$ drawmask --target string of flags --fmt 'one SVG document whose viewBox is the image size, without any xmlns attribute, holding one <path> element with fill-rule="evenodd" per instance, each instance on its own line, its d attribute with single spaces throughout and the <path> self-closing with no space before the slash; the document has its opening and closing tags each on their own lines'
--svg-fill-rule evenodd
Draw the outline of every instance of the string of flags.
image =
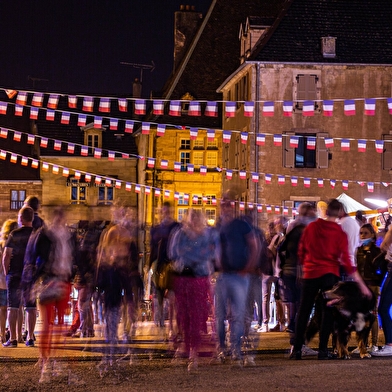
<svg viewBox="0 0 392 392">
<path fill-rule="evenodd" d="M 277 180 L 277 185 L 285 185 L 287 179 L 293 188 L 299 185 L 299 180 L 302 180 L 304 188 L 310 188 L 311 184 L 315 182 L 319 188 L 324 187 L 326 181 L 333 190 L 337 183 L 341 183 L 344 190 L 348 189 L 350 183 L 362 186 L 367 185 L 367 189 L 369 193 L 373 193 L 375 184 L 380 184 L 387 188 L 390 184 L 389 182 L 380 182 L 358 181 L 317 178 L 253 172 L 249 172 L 245 170 L 238 170 L 216 167 L 212 168 L 202 165 L 196 166 L 191 163 L 184 165 L 180 162 L 175 161 L 169 165 L 169 160 L 161 159 L 158 163 L 156 157 L 146 157 L 138 155 L 137 156 L 117 151 L 104 150 L 100 148 L 93 148 L 93 157 L 101 160 L 103 151 L 107 151 L 107 159 L 112 162 L 116 157 L 127 158 L 133 157 L 146 161 L 146 167 L 150 169 L 171 170 L 178 172 L 186 170 L 187 174 L 192 174 L 196 172 L 203 176 L 207 175 L 209 169 L 224 173 L 227 180 L 231 180 L 234 174 L 238 176 L 241 180 L 249 180 L 256 183 L 263 179 L 266 185 L 272 184 L 273 180 Z M 67 153 L 71 154 L 75 154 L 75 145 L 80 146 L 80 156 L 88 156 L 90 147 L 76 144 L 54 139 L 49 139 L 45 137 L 8 129 L 0 128 L 0 138 L 7 138 L 9 131 L 13 132 L 13 141 L 21 142 L 22 134 L 26 135 L 27 144 L 34 144 L 37 136 L 40 140 L 40 147 L 47 148 L 49 140 L 53 141 L 53 148 L 61 151 L 63 143 L 67 146 Z M 0 149 L 0 159 L 6 159 L 6 152 Z M 24 166 L 28 166 L 28 159 L 22 156 L 21 161 Z M 31 161 L 31 167 L 38 168 L 38 160 Z M 17 154 L 11 154 L 11 162 L 16 163 Z"/>
<path fill-rule="evenodd" d="M 109 113 L 116 107 L 121 112 L 128 112 L 131 103 L 135 115 L 146 115 L 147 109 L 151 107 L 153 115 L 164 115 L 166 109 L 168 115 L 178 117 L 185 113 L 189 116 L 201 116 L 203 107 L 205 117 L 218 117 L 218 105 L 222 105 L 222 110 L 226 118 L 235 117 L 238 108 L 243 107 L 244 116 L 253 117 L 256 104 L 261 104 L 261 115 L 267 117 L 273 117 L 277 108 L 285 117 L 292 117 L 294 106 L 293 100 L 257 101 L 231 101 L 173 100 L 155 99 L 151 100 L 136 98 L 97 97 L 77 95 L 67 95 L 56 93 L 46 93 L 31 91 L 23 91 L 3 89 L 10 100 L 16 96 L 15 104 L 17 113 L 23 112 L 23 108 L 29 101 L 35 109 L 31 112 L 36 113 L 38 108 L 42 108 L 45 101 L 49 117 L 53 114 L 50 110 L 57 110 L 60 97 L 66 97 L 68 109 L 76 109 L 80 100 L 82 104 L 82 112 L 92 113 L 96 102 L 98 106 L 98 111 L 102 113 Z M 376 98 L 337 99 L 315 100 L 301 100 L 295 101 L 302 103 L 302 116 L 315 116 L 315 104 L 320 104 L 324 116 L 333 116 L 336 103 L 343 102 L 343 111 L 346 116 L 354 116 L 357 112 L 357 104 L 362 101 L 364 116 L 374 116 L 376 112 L 376 102 L 381 100 L 386 101 L 389 113 L 392 114 L 392 98 L 386 97 Z"/>
</svg>

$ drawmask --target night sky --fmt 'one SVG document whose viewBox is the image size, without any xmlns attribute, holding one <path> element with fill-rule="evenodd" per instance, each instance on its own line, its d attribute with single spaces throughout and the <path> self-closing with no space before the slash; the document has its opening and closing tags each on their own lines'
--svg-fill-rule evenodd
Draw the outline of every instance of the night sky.
<svg viewBox="0 0 392 392">
<path fill-rule="evenodd" d="M 149 97 L 150 91 L 159 92 L 172 70 L 173 64 L 173 34 L 174 12 L 180 9 L 181 4 L 195 5 L 197 11 L 205 15 L 212 0 L 194 0 L 188 2 L 181 0 L 11 0 L 0 2 L 1 35 L 0 40 L 1 65 L 0 70 L 0 87 L 50 92 L 101 95 L 120 94 L 131 96 L 133 79 L 140 76 L 140 70 L 120 63 L 124 62 L 148 65 L 155 63 L 155 69 L 152 73 L 148 70 L 143 70 L 143 97 Z"/>
</svg>

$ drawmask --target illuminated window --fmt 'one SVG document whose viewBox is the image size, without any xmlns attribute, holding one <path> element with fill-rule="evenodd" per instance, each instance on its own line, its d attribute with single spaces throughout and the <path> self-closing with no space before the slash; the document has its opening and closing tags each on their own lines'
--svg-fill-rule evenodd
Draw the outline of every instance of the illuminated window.
<svg viewBox="0 0 392 392">
<path fill-rule="evenodd" d="M 86 201 L 86 190 L 89 185 L 90 184 L 85 182 L 84 177 L 79 180 L 74 177 L 70 177 L 67 183 L 67 184 L 70 188 L 70 200 L 71 204 L 76 204 L 85 203 Z"/>
<path fill-rule="evenodd" d="M 10 193 L 10 210 L 17 210 L 21 209 L 24 203 L 24 201 L 26 198 L 26 190 L 11 190 Z"/>
<path fill-rule="evenodd" d="M 179 198 L 177 204 L 180 205 L 189 205 L 189 200 L 184 198 L 184 196 L 179 196 Z"/>
<path fill-rule="evenodd" d="M 114 187 L 112 186 L 108 186 L 101 184 L 103 185 L 99 185 L 98 190 L 98 204 L 112 204 L 114 199 Z"/>
<path fill-rule="evenodd" d="M 212 200 L 216 198 L 216 196 L 214 195 L 206 195 L 207 200 L 206 204 L 208 205 L 212 205 Z"/>
<path fill-rule="evenodd" d="M 207 151 L 206 156 L 206 163 L 207 167 L 217 167 L 217 152 L 215 152 Z"/>
<path fill-rule="evenodd" d="M 186 208 L 178 208 L 177 213 L 177 221 L 180 222 L 183 220 L 186 215 L 188 209 Z"/>
<path fill-rule="evenodd" d="M 181 171 L 186 171 L 187 169 L 187 165 L 190 164 L 190 152 L 181 152 L 180 155 Z"/>
<path fill-rule="evenodd" d="M 218 148 L 218 142 L 216 138 L 215 138 L 211 141 L 207 140 L 207 149 L 214 149 Z"/>
<path fill-rule="evenodd" d="M 196 151 L 198 152 L 193 152 L 193 161 L 194 165 L 198 165 L 199 166 L 204 164 L 204 152 L 202 152 Z"/>
<path fill-rule="evenodd" d="M 204 138 L 197 138 L 193 143 L 193 147 L 196 149 L 204 149 Z"/>
<path fill-rule="evenodd" d="M 209 225 L 214 225 L 216 221 L 216 209 L 206 209 L 205 212 L 206 218 Z"/>
</svg>

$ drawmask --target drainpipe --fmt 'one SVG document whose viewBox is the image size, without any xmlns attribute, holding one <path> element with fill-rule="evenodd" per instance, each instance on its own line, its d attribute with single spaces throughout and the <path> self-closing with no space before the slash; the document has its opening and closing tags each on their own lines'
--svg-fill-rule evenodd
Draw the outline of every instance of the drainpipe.
<svg viewBox="0 0 392 392">
<path fill-rule="evenodd" d="M 260 117 L 260 110 L 259 112 L 260 104 L 259 102 L 260 98 L 260 84 L 261 86 L 260 77 L 260 65 L 257 61 L 256 66 L 256 81 L 255 104 L 255 114 L 254 119 L 255 123 L 254 128 L 254 141 L 255 145 L 254 164 L 255 172 L 258 173 L 259 171 L 259 147 L 257 144 L 257 134 L 260 133 L 260 125 L 259 121 Z M 259 187 L 258 182 L 255 182 L 255 189 L 254 202 L 257 208 L 258 199 L 258 195 Z M 258 214 L 256 214 L 256 222 L 254 222 L 258 228 Z"/>
</svg>

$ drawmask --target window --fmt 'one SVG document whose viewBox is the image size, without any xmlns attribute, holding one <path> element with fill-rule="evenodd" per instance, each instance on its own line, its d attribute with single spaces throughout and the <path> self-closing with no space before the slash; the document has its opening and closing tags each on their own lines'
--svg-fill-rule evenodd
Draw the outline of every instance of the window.
<svg viewBox="0 0 392 392">
<path fill-rule="evenodd" d="M 295 111 L 302 111 L 303 107 L 303 101 L 308 100 L 315 101 L 315 109 L 319 109 L 320 104 L 316 101 L 320 100 L 320 93 L 321 89 L 320 82 L 320 74 L 303 74 L 295 75 L 294 83 L 293 98 L 295 107 Z"/>
<path fill-rule="evenodd" d="M 90 147 L 99 147 L 99 139 L 98 135 L 94 134 L 96 135 L 89 134 L 87 137 L 87 145 Z"/>
<path fill-rule="evenodd" d="M 215 139 L 211 141 L 209 140 L 207 140 L 207 149 L 216 149 L 218 148 L 218 144 L 217 139 L 213 138 Z"/>
<path fill-rule="evenodd" d="M 291 168 L 328 168 L 329 152 L 325 145 L 325 139 L 329 135 L 326 133 L 312 131 L 315 133 L 309 132 L 301 132 L 297 133 L 293 132 L 287 132 L 283 138 L 283 166 Z M 298 141 L 298 147 L 296 148 L 290 146 L 290 136 L 294 135 L 299 136 Z M 314 150 L 307 148 L 308 139 L 312 137 L 316 137 L 316 145 Z"/>
<path fill-rule="evenodd" d="M 114 197 L 114 190 L 113 186 L 100 185 L 98 188 L 98 204 L 105 204 L 110 205 L 113 203 Z"/>
<path fill-rule="evenodd" d="M 70 200 L 71 204 L 81 204 L 86 202 L 86 191 L 87 187 L 91 184 L 84 182 L 84 178 L 81 178 L 81 180 L 79 180 L 74 177 L 69 177 L 67 184 L 70 188 L 71 189 L 70 194 Z"/>
<path fill-rule="evenodd" d="M 212 205 L 212 203 L 213 205 L 212 200 L 216 198 L 216 196 L 214 195 L 206 195 L 207 200 L 206 203 L 208 205 Z"/>
<path fill-rule="evenodd" d="M 183 150 L 190 150 L 190 139 L 181 139 L 180 142 L 180 149 Z"/>
<path fill-rule="evenodd" d="M 189 205 L 189 199 L 185 199 L 184 196 L 179 196 L 179 198 L 177 204 L 180 205 Z"/>
<path fill-rule="evenodd" d="M 202 197 L 200 196 L 194 195 L 192 198 L 192 204 L 195 205 L 202 205 L 203 203 Z M 197 196 L 197 200 L 196 198 Z"/>
<path fill-rule="evenodd" d="M 206 163 L 207 167 L 217 167 L 217 152 L 215 152 L 207 151 L 206 156 Z"/>
<path fill-rule="evenodd" d="M 392 170 L 392 135 L 383 135 L 384 144 L 384 148 L 382 156 L 382 169 L 384 170 L 388 170 L 388 171 Z"/>
<path fill-rule="evenodd" d="M 204 164 L 204 152 L 202 151 L 194 151 L 193 154 L 193 164 L 199 166 Z"/>
<path fill-rule="evenodd" d="M 204 149 L 204 139 L 202 138 L 196 138 L 198 139 L 194 140 L 193 144 L 193 148 L 196 149 Z"/>
<path fill-rule="evenodd" d="M 190 162 L 190 152 L 181 152 L 180 155 L 181 171 L 185 171 L 187 170 L 187 166 Z"/>
<path fill-rule="evenodd" d="M 186 208 L 178 208 L 177 213 L 177 221 L 180 222 L 183 220 L 186 215 L 188 209 Z"/>
<path fill-rule="evenodd" d="M 216 210 L 214 209 L 206 209 L 205 212 L 206 218 L 209 225 L 214 225 L 216 221 Z"/>
<path fill-rule="evenodd" d="M 24 201 L 26 198 L 26 190 L 11 190 L 10 195 L 10 210 L 17 210 L 21 209 L 24 203 Z"/>
</svg>

